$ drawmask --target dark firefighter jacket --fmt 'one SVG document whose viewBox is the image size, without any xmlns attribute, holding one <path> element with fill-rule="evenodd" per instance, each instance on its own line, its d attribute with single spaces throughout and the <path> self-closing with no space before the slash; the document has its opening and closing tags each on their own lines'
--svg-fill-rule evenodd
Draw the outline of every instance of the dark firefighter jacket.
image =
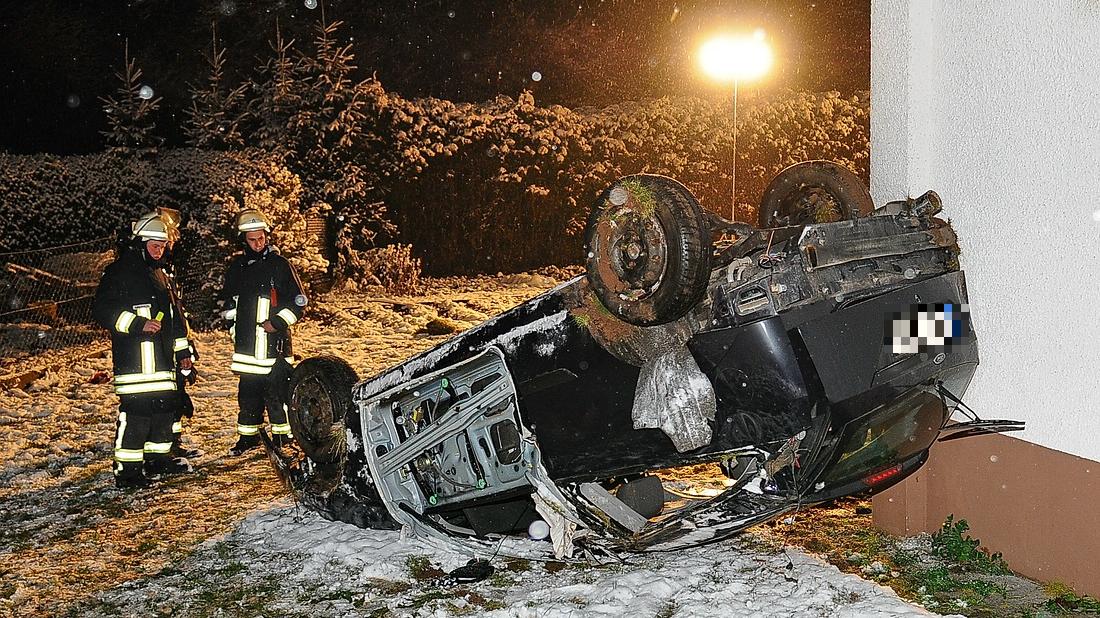
<svg viewBox="0 0 1100 618">
<path fill-rule="evenodd" d="M 176 314 L 180 319 L 183 336 L 188 342 L 188 350 L 192 359 L 198 361 L 198 354 L 194 339 L 194 334 L 189 323 L 189 314 L 183 305 L 182 294 L 182 290 L 179 281 L 174 275 L 172 269 L 165 269 L 167 277 L 167 287 L 175 309 Z"/>
<path fill-rule="evenodd" d="M 111 332 L 115 392 L 120 395 L 159 394 L 176 390 L 176 365 L 179 360 L 190 356 L 185 327 L 172 302 L 167 286 L 167 278 L 163 271 L 146 262 L 143 246 L 124 250 L 118 259 L 105 269 L 95 296 L 93 314 L 97 322 Z M 142 333 L 144 326 L 151 318 L 161 321 L 161 330 L 153 334 Z"/>
<path fill-rule="evenodd" d="M 234 258 L 226 271 L 224 288 L 220 297 L 223 303 L 223 315 L 231 325 L 230 331 L 234 341 L 234 352 L 231 365 L 232 371 L 239 374 L 268 375 L 280 357 L 292 362 L 292 354 L 289 327 L 300 319 L 307 301 L 299 281 L 289 262 L 269 247 L 259 254 L 247 252 Z M 269 320 L 276 331 L 268 334 L 261 325 Z"/>
</svg>

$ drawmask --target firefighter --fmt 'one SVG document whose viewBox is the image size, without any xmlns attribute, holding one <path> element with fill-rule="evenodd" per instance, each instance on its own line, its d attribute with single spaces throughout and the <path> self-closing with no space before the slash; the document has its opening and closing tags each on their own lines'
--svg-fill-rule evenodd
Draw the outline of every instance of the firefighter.
<svg viewBox="0 0 1100 618">
<path fill-rule="evenodd" d="M 163 261 L 168 238 L 168 227 L 160 216 L 144 216 L 133 224 L 131 244 L 105 269 L 95 296 L 93 314 L 97 322 L 111 332 L 115 391 L 120 401 L 114 448 L 116 486 L 120 488 L 142 488 L 150 486 L 150 477 L 192 471 L 189 461 L 170 456 L 172 420 L 178 397 L 176 378 L 177 368 L 192 368 L 191 359 L 180 317 L 171 300 Z"/>
<path fill-rule="evenodd" d="M 180 211 L 159 206 L 154 213 L 150 213 L 147 217 L 159 215 L 167 226 L 168 238 L 164 260 L 165 264 L 164 270 L 168 278 L 168 289 L 178 316 L 182 322 L 192 363 L 198 362 L 199 357 L 193 334 L 189 322 L 189 315 L 184 308 L 182 300 L 182 291 L 175 267 L 176 246 L 180 238 Z M 194 458 L 202 455 L 202 451 L 185 447 L 182 443 L 183 418 L 193 419 L 194 411 L 194 404 L 186 389 L 187 385 L 194 385 L 198 377 L 194 366 L 186 368 L 178 367 L 177 380 L 178 405 L 173 415 L 171 456 L 175 457 Z"/>
<path fill-rule="evenodd" d="M 300 319 L 307 301 L 298 278 L 290 263 L 280 255 L 271 243 L 272 224 L 264 214 L 254 209 L 246 209 L 237 216 L 236 226 L 244 245 L 244 251 L 232 260 L 226 272 L 224 287 L 220 296 L 223 309 L 222 315 L 230 324 L 230 331 L 234 344 L 231 369 L 240 376 L 238 398 L 239 410 L 237 427 L 238 439 L 228 454 L 236 456 L 260 445 L 265 406 L 271 423 L 272 442 L 276 448 L 284 446 L 291 440 L 291 429 L 287 418 L 285 386 L 293 360 L 289 327 Z"/>
</svg>

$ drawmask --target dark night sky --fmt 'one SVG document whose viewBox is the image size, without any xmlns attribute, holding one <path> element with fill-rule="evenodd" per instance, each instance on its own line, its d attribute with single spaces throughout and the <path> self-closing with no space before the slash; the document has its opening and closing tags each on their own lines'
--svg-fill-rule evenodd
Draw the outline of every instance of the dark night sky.
<svg viewBox="0 0 1100 618">
<path fill-rule="evenodd" d="M 776 50 L 776 65 L 756 92 L 786 89 L 855 91 L 869 88 L 869 0 L 680 0 L 511 0 L 442 0 L 398 2 L 391 0 L 326 0 L 326 17 L 345 21 L 340 36 L 351 41 L 364 77 L 375 73 L 387 89 L 408 97 L 431 96 L 469 102 L 531 89 L 540 105 L 597 106 L 669 95 L 722 96 L 721 88 L 700 75 L 694 52 L 708 34 L 723 30 L 747 32 L 762 27 Z M 13 152 L 79 153 L 101 150 L 104 115 L 98 97 L 111 94 L 118 85 L 113 73 L 121 65 L 125 38 L 147 82 L 163 99 L 157 131 L 178 145 L 188 82 L 199 83 L 206 77 L 202 53 L 209 49 L 211 23 L 217 23 L 218 37 L 227 50 L 231 81 L 248 76 L 264 57 L 277 20 L 299 49 L 308 49 L 311 28 L 321 11 L 305 7 L 306 0 L 38 0 L 2 1 L 0 13 L 0 55 L 4 60 L 0 89 L 9 120 L 0 125 L 0 147 Z M 543 79 L 531 80 L 537 70 Z"/>
</svg>

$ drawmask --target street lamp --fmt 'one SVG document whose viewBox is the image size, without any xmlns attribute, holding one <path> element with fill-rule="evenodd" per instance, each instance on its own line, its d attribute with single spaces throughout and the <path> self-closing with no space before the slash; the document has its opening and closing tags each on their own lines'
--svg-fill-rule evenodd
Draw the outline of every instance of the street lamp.
<svg viewBox="0 0 1100 618">
<path fill-rule="evenodd" d="M 757 79 L 764 75 L 771 66 L 773 58 L 772 50 L 765 41 L 763 30 L 758 29 L 750 36 L 722 36 L 711 39 L 704 44 L 700 50 L 699 57 L 703 70 L 714 79 L 725 82 L 733 81 L 733 165 L 731 187 L 732 198 L 731 221 L 736 218 L 736 150 L 737 128 L 737 98 L 739 81 Z"/>
</svg>

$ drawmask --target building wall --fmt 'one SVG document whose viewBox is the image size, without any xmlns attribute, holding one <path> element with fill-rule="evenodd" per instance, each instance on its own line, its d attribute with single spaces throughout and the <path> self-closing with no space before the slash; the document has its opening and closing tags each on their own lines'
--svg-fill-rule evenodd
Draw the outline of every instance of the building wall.
<svg viewBox="0 0 1100 618">
<path fill-rule="evenodd" d="M 876 523 L 898 533 L 935 530 L 948 512 L 969 520 L 976 536 L 1004 554 L 1013 568 L 1042 580 L 1060 579 L 1100 595 L 1100 564 L 1082 558 L 1098 549 L 1079 539 L 1083 525 L 1100 531 L 1100 489 L 1095 481 L 1100 461 L 1100 44 L 1100 2 L 1093 0 L 1003 1 L 872 0 L 871 189 L 876 203 L 937 190 L 958 233 L 982 364 L 964 398 L 983 417 L 1025 420 L 1028 428 L 1013 438 L 981 436 L 936 447 L 924 471 L 875 499 Z"/>
<path fill-rule="evenodd" d="M 975 326 L 981 345 L 981 365 L 965 399 L 985 417 L 1008 417 L 1027 421 L 1028 429 L 1018 437 L 1092 460 L 1100 459 L 1100 44 L 1100 3 L 1094 0 L 963 2 L 928 0 L 875 0 L 872 4 L 872 58 L 871 189 L 877 203 L 936 189 L 959 236 Z"/>
</svg>

